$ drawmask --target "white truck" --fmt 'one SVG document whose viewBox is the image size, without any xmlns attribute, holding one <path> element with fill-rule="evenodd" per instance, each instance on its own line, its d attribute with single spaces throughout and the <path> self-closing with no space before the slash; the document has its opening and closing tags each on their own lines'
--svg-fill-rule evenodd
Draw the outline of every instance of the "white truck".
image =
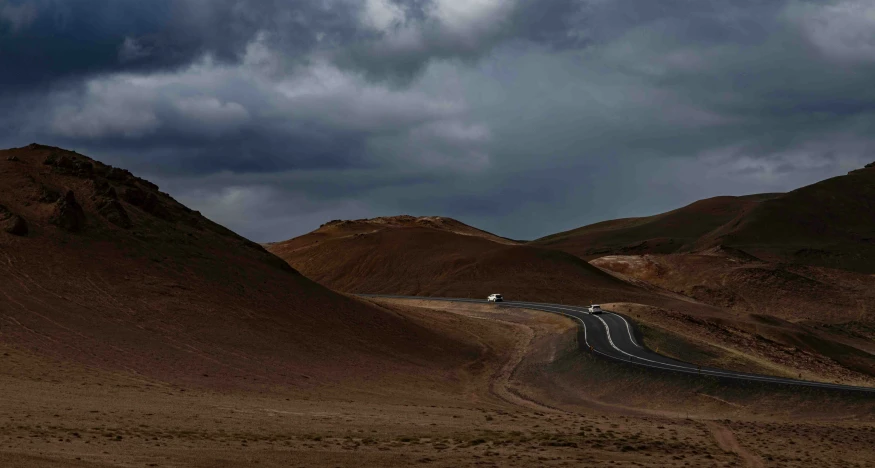
<svg viewBox="0 0 875 468">
<path fill-rule="evenodd" d="M 591 314 L 598 314 L 602 313 L 602 310 L 600 306 L 601 305 L 595 304 L 592 305 L 588 307 L 588 312 Z"/>
<path fill-rule="evenodd" d="M 503 298 L 501 294 L 492 294 L 487 297 L 487 301 L 490 302 L 503 302 Z"/>
</svg>

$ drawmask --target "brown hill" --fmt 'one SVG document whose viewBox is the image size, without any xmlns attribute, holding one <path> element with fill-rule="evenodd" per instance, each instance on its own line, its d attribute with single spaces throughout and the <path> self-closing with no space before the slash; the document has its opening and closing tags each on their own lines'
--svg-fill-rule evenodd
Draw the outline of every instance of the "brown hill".
<svg viewBox="0 0 875 468">
<path fill-rule="evenodd" d="M 703 254 L 674 254 L 607 256 L 592 260 L 592 264 L 623 278 L 642 282 L 726 310 L 724 316 L 732 319 L 723 330 L 706 321 L 704 327 L 713 330 L 707 341 L 712 344 L 725 340 L 740 330 L 752 331 L 756 339 L 743 345 L 777 344 L 783 347 L 790 364 L 800 369 L 806 368 L 796 351 L 800 350 L 827 358 L 827 363 L 835 363 L 864 375 L 875 375 L 874 342 L 875 336 L 875 276 L 814 266 L 770 263 L 726 249 L 712 249 Z M 781 363 L 780 354 L 773 353 L 768 359 Z"/>
<path fill-rule="evenodd" d="M 605 255 L 620 254 L 671 253 L 687 250 L 704 236 L 730 222 L 762 202 L 776 197 L 780 194 L 763 194 L 739 197 L 723 196 L 701 200 L 673 211 L 648 217 L 630 218 L 606 221 L 551 235 L 532 241 L 533 245 L 555 248 L 589 259 Z"/>
<path fill-rule="evenodd" d="M 652 294 L 616 279 L 572 255 L 554 250 L 519 244 L 446 218 L 417 218 L 402 216 L 369 220 L 331 222 L 308 234 L 286 241 L 267 245 L 268 250 L 287 261 L 307 277 L 336 290 L 354 293 L 361 293 L 484 298 L 490 293 L 501 292 L 513 299 L 536 300 L 555 302 L 580 303 L 590 300 L 643 300 Z M 432 223 L 432 219 L 442 219 L 439 225 Z"/>
<path fill-rule="evenodd" d="M 863 383 L 875 372 L 875 365 L 868 356 L 866 328 L 857 330 L 858 309 L 823 312 L 809 307 L 814 300 L 829 308 L 848 304 L 853 292 L 864 289 L 869 282 L 843 289 L 834 287 L 825 277 L 810 278 L 813 273 L 790 272 L 759 260 L 736 249 L 718 247 L 700 255 L 653 256 L 679 258 L 678 262 L 638 261 L 634 268 L 624 268 L 632 257 L 617 257 L 617 262 L 592 261 L 595 266 L 569 253 L 530 245 L 500 243 L 483 236 L 461 235 L 443 228 L 423 226 L 410 217 L 401 217 L 405 222 L 363 221 L 333 222 L 299 238 L 268 245 L 269 249 L 311 279 L 345 292 L 400 295 L 483 298 L 490 293 L 502 292 L 507 299 L 574 304 L 593 302 L 612 303 L 611 308 L 633 307 L 625 312 L 642 320 L 650 315 L 652 325 L 682 336 L 684 341 L 719 348 L 720 361 L 709 364 L 747 369 L 756 361 L 762 371 L 788 376 L 804 369 L 813 378 L 844 378 Z M 720 282 L 728 269 L 739 270 L 728 279 L 730 287 Z M 842 296 L 826 301 L 819 295 L 840 292 Z M 687 361 L 696 357 L 683 351 L 676 356 Z M 827 322 L 838 327 L 834 332 L 821 327 Z M 807 360 L 786 353 L 797 349 Z M 813 288 L 809 294 L 796 294 L 800 288 Z M 733 360 L 745 355 L 741 365 Z M 702 261 L 684 264 L 685 259 Z M 846 333 L 838 329 L 850 325 Z"/>
<path fill-rule="evenodd" d="M 746 329 L 766 341 L 822 355 L 851 369 L 871 375 L 874 368 L 871 361 L 875 299 L 875 217 L 875 167 L 871 166 L 786 193 L 706 199 L 667 213 L 650 217 L 609 221 L 539 239 L 531 244 L 555 248 L 578 255 L 621 279 L 671 292 L 726 311 L 724 317 L 737 317 L 728 329 Z M 716 343 L 723 334 L 707 338 Z"/>
<path fill-rule="evenodd" d="M 692 250 L 721 245 L 736 247 L 765 260 L 836 268 L 866 273 L 875 273 L 875 167 L 869 167 L 798 189 L 760 203 L 730 222 L 707 234 L 697 241 Z"/>
<path fill-rule="evenodd" d="M 514 245 L 519 243 L 470 226 L 451 218 L 436 216 L 417 217 L 406 215 L 354 220 L 333 220 L 324 224 L 311 234 L 318 235 L 323 235 L 327 237 L 334 237 L 345 234 L 369 233 L 384 228 L 407 228 L 420 227 L 449 232 L 456 234 L 484 238 L 501 244 Z"/>
<path fill-rule="evenodd" d="M 602 222 L 538 239 L 531 244 L 559 249 L 587 259 L 608 255 L 633 255 L 699 252 L 714 248 L 734 249 L 764 260 L 842 269 L 875 274 L 875 168 L 870 166 L 783 194 L 767 194 L 738 197 L 719 197 L 703 200 L 671 212 L 644 218 L 632 218 Z"/>
<path fill-rule="evenodd" d="M 454 368 L 478 352 L 474 346 L 459 341 L 418 315 L 408 316 L 330 291 L 308 279 L 267 251 L 183 206 L 149 182 L 76 153 L 36 144 L 0 152 L 0 335 L 5 344 L 41 354 L 103 368 L 126 371 L 162 379 L 208 385 L 287 385 L 305 388 L 380 374 L 417 375 L 427 380 L 441 367 Z"/>
<path fill-rule="evenodd" d="M 706 253 L 615 256 L 604 256 L 589 262 L 605 270 L 621 274 L 689 297 L 698 301 L 734 311 L 755 315 L 766 315 L 794 322 L 835 325 L 859 320 L 875 314 L 875 277 L 839 270 L 803 265 L 769 263 L 755 258 L 715 249 Z"/>
</svg>

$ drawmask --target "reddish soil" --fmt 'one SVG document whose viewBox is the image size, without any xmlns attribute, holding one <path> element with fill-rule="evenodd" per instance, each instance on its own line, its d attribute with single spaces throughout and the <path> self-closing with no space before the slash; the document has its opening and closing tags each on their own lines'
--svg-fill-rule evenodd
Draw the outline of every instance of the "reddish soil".
<svg viewBox="0 0 875 468">
<path fill-rule="evenodd" d="M 868 274 L 875 274 L 875 201 L 875 165 L 861 169 L 783 194 L 766 194 L 741 197 L 718 197 L 700 201 L 674 211 L 650 217 L 607 221 L 534 240 L 533 245 L 548 246 L 590 259 L 606 255 L 659 254 L 698 252 L 719 246 L 738 249 L 762 260 L 847 270 Z"/>
<path fill-rule="evenodd" d="M 77 467 L 364 466 L 387 467 L 413 465 L 444 467 L 506 466 L 742 466 L 762 460 L 766 466 L 867 466 L 875 446 L 875 429 L 871 424 L 875 404 L 854 396 L 726 386 L 608 363 L 577 352 L 575 323 L 562 317 L 485 305 L 382 301 L 379 305 L 415 317 L 428 317 L 440 326 L 464 330 L 465 340 L 479 351 L 445 378 L 454 384 L 437 383 L 427 391 L 380 375 L 372 377 L 386 384 L 381 391 L 359 392 L 352 386 L 307 391 L 291 386 L 277 386 L 267 392 L 248 389 L 217 389 L 168 383 L 125 372 L 110 372 L 46 358 L 0 344 L 0 411 L 7 418 L 0 422 L 0 465 L 29 468 L 72 466 Z"/>
<path fill-rule="evenodd" d="M 631 278 L 716 306 L 740 313 L 770 316 L 795 323 L 842 324 L 875 316 L 875 276 L 819 267 L 787 264 L 778 264 L 718 254 L 672 254 L 662 255 L 605 256 L 589 262 L 607 271 L 621 274 L 623 278 Z M 865 338 L 875 338 L 874 334 Z"/>
<path fill-rule="evenodd" d="M 781 194 L 764 194 L 738 197 L 724 196 L 701 200 L 673 211 L 648 217 L 622 219 L 606 221 L 551 235 L 535 240 L 530 244 L 559 249 L 586 259 L 590 259 L 609 254 L 626 254 L 669 253 L 688 251 L 704 236 L 734 220 L 763 202 L 781 196 Z"/>
<path fill-rule="evenodd" d="M 873 459 L 875 406 L 870 399 L 848 394 L 790 391 L 746 385 L 730 386 L 606 363 L 578 351 L 576 323 L 560 316 L 484 305 L 353 299 L 307 279 L 271 253 L 184 207 L 146 181 L 73 152 L 33 145 L 0 153 L 0 415 L 0 466 L 33 467 L 406 466 L 739 466 L 865 466 Z M 672 346 L 688 346 L 708 319 L 735 327 L 732 310 L 700 302 L 640 280 L 632 285 L 567 253 L 523 245 L 444 219 L 385 218 L 376 222 L 334 223 L 324 228 L 346 232 L 303 241 L 289 250 L 323 256 L 318 260 L 349 274 L 324 281 L 378 289 L 381 280 L 409 294 L 484 295 L 510 285 L 530 299 L 578 302 L 586 295 L 662 306 L 635 310 L 651 324 L 693 323 L 679 345 L 673 338 L 655 337 Z M 347 249 L 361 263 L 335 258 L 318 243 Z"/>
<path fill-rule="evenodd" d="M 828 270 L 812 267 L 775 267 L 733 248 L 712 249 L 703 255 L 635 256 L 611 256 L 591 261 L 598 269 L 570 254 L 528 245 L 509 245 L 487 236 L 458 235 L 459 222 L 448 223 L 453 229 L 422 225 L 410 217 L 401 217 L 402 223 L 386 217 L 376 221 L 332 222 L 309 234 L 288 241 L 268 245 L 268 249 L 311 278 L 334 289 L 352 293 L 481 298 L 492 292 L 502 292 L 507 299 L 576 304 L 593 302 L 637 304 L 672 320 L 649 320 L 649 340 L 664 343 L 669 332 L 673 340 L 691 342 L 673 347 L 673 356 L 683 360 L 739 370 L 753 370 L 770 375 L 797 376 L 803 372 L 808 379 L 864 385 L 875 383 L 875 352 L 854 301 L 872 292 L 872 283 L 854 273 L 842 272 L 859 280 L 842 290 L 825 280 Z M 836 309 L 832 313 L 811 308 L 815 303 Z M 827 323 L 845 331 L 840 334 L 822 326 Z M 853 303 L 853 309 L 838 308 Z"/>
<path fill-rule="evenodd" d="M 875 273 L 875 201 L 875 166 L 854 171 L 845 176 L 835 177 L 796 190 L 759 204 L 740 217 L 703 237 L 692 250 L 719 245 L 726 245 L 741 249 L 761 259 L 774 262 L 786 262 L 854 271 L 867 274 Z"/>
<path fill-rule="evenodd" d="M 620 281 L 575 256 L 555 250 L 516 244 L 489 234 L 478 236 L 458 233 L 475 228 L 460 228 L 458 221 L 447 220 L 453 229 L 413 221 L 402 223 L 365 220 L 325 225 L 313 232 L 287 241 L 267 245 L 267 249 L 281 258 L 308 277 L 333 289 L 345 292 L 450 297 L 484 298 L 491 293 L 504 292 L 509 299 L 577 303 L 588 300 L 641 302 L 656 296 L 651 292 Z M 418 218 L 399 217 L 405 221 Z"/>
<path fill-rule="evenodd" d="M 662 321 L 656 326 L 669 326 L 671 331 L 706 343 L 713 339 L 747 355 L 749 350 L 773 364 L 778 363 L 804 373 L 812 372 L 828 379 L 867 381 L 875 372 L 875 239 L 875 166 L 871 166 L 783 194 L 767 194 L 742 197 L 720 197 L 703 200 L 671 212 L 645 218 L 623 219 L 594 224 L 534 241 L 530 245 L 554 248 L 577 255 L 624 281 L 655 292 L 722 309 L 725 313 L 708 315 L 673 305 L 659 305 L 660 310 L 686 317 L 681 321 L 702 323 L 700 331 Z M 655 301 L 636 301 L 640 304 L 657 305 Z M 708 328 L 721 331 L 718 335 L 706 332 Z M 804 358 L 801 353 L 812 353 L 812 359 Z M 781 359 L 781 353 L 790 353 L 789 359 Z M 733 340 L 723 340 L 719 336 L 733 336 Z M 683 356 L 693 361 L 695 353 Z M 840 367 L 828 370 L 834 363 Z"/>
<path fill-rule="evenodd" d="M 702 317 L 676 310 L 662 310 L 656 313 L 645 313 L 639 318 L 660 317 L 653 325 L 689 337 L 698 336 L 699 342 L 720 345 L 784 366 L 787 375 L 797 372 L 820 375 L 829 380 L 836 380 L 868 385 L 875 373 L 875 276 L 818 267 L 769 263 L 740 256 L 736 252 L 722 253 L 712 251 L 709 255 L 685 254 L 631 256 L 608 256 L 593 260 L 592 264 L 614 273 L 620 278 L 632 279 L 686 296 L 693 300 L 723 308 L 728 313 L 723 317 Z M 677 356 L 691 361 L 691 355 Z M 635 310 L 653 311 L 640 307 Z"/>
<path fill-rule="evenodd" d="M 4 343 L 28 351 L 89 366 L 127 372 L 172 382 L 227 388 L 288 386 L 317 388 L 345 381 L 368 380 L 375 375 L 401 373 L 421 378 L 423 386 L 439 378 L 434 369 L 452 369 L 478 351 L 427 320 L 380 308 L 332 291 L 308 279 L 259 246 L 189 210 L 150 183 L 76 153 L 45 146 L 34 145 L 0 152 L 0 204 L 5 212 L 26 222 L 27 233 L 0 232 L 0 336 Z"/>
</svg>

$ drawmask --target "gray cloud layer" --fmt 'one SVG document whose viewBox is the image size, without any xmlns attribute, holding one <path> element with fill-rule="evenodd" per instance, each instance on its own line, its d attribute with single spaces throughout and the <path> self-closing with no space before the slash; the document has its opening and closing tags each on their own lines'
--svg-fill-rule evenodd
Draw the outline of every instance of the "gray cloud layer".
<svg viewBox="0 0 875 468">
<path fill-rule="evenodd" d="M 386 0 L 254 1 L 0 0 L 0 145 L 19 146 L 34 140 L 74 148 L 150 177 L 181 200 L 256 241 L 278 240 L 309 231 L 328 219 L 405 213 L 449 215 L 509 237 L 530 238 L 606 218 L 650 214 L 709 196 L 786 190 L 872 162 L 875 115 L 875 7 L 862 0 L 802 1 L 460 0 Z"/>
</svg>

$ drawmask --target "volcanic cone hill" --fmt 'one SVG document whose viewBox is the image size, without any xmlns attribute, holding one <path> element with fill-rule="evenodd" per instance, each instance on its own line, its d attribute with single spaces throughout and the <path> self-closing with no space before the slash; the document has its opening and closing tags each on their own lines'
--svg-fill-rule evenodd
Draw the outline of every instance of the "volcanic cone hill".
<svg viewBox="0 0 875 468">
<path fill-rule="evenodd" d="M 400 216 L 351 221 L 333 221 L 308 234 L 286 241 L 267 245 L 267 249 L 287 261 L 306 276 L 333 289 L 353 293 L 362 293 L 483 298 L 494 292 L 505 293 L 510 299 L 554 302 L 581 303 L 587 300 L 621 300 L 638 301 L 652 297 L 651 293 L 616 279 L 575 256 L 559 251 L 525 245 L 481 231 L 449 218 Z"/>
<path fill-rule="evenodd" d="M 587 259 L 608 255 L 657 254 L 698 252 L 717 247 L 734 249 L 762 260 L 841 269 L 869 274 L 875 273 L 875 166 L 870 166 L 783 194 L 767 194 L 738 197 L 718 197 L 699 201 L 674 211 L 645 218 L 632 218 L 602 222 L 538 239 L 531 244 L 559 249 Z"/>
<path fill-rule="evenodd" d="M 6 344 L 51 357 L 107 369 L 131 372 L 161 379 L 208 385 L 287 385 L 301 387 L 325 385 L 367 374 L 432 375 L 435 366 L 455 366 L 470 359 L 476 348 L 441 333 L 439 326 L 336 293 L 310 280 L 262 248 L 181 205 L 149 182 L 71 151 L 36 144 L 0 152 L 0 336 Z"/>
</svg>

